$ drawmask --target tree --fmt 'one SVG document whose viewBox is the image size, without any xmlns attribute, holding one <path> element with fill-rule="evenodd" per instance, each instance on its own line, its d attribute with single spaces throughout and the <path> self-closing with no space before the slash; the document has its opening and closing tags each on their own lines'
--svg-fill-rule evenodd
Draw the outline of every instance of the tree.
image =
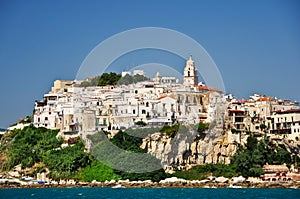
<svg viewBox="0 0 300 199">
<path fill-rule="evenodd" d="M 109 73 L 103 73 L 100 77 L 99 81 L 98 82 L 98 86 L 114 85 L 116 85 L 120 79 L 121 78 L 121 74 L 113 73 L 115 72 L 111 72 Z"/>
<path fill-rule="evenodd" d="M 268 127 L 266 125 L 262 123 L 261 125 L 260 123 L 260 127 L 261 131 L 263 131 Z"/>
<path fill-rule="evenodd" d="M 133 77 L 131 75 L 127 74 L 123 77 L 121 78 L 120 79 L 118 83 L 121 84 L 126 84 L 124 85 L 132 84 L 134 81 Z"/>
<path fill-rule="evenodd" d="M 139 122 L 135 122 L 135 125 L 144 126 L 148 125 L 146 123 L 142 121 L 137 121 Z"/>
<path fill-rule="evenodd" d="M 147 80 L 148 78 L 142 75 L 138 74 L 137 74 L 133 76 L 133 82 L 135 83 Z"/>
<path fill-rule="evenodd" d="M 252 132 L 248 138 L 247 137 L 247 142 L 245 146 L 246 146 L 247 150 L 252 151 L 255 149 L 258 143 L 258 141 L 256 137 L 255 137 L 253 133 Z"/>
<path fill-rule="evenodd" d="M 110 140 L 114 145 L 118 146 L 118 147 L 128 151 L 140 153 L 145 153 L 146 151 L 146 149 L 139 148 L 142 143 L 142 138 L 138 138 L 138 137 L 131 136 L 121 130 Z"/>
</svg>

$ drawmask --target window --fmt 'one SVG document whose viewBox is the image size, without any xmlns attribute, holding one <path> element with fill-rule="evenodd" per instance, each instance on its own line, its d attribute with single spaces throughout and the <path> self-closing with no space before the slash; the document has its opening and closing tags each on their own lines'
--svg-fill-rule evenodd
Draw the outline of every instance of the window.
<svg viewBox="0 0 300 199">
<path fill-rule="evenodd" d="M 177 98 L 178 103 L 180 103 L 181 99 L 179 95 Z"/>
<path fill-rule="evenodd" d="M 143 108 L 142 113 L 142 114 L 146 114 L 146 112 Z"/>
<path fill-rule="evenodd" d="M 190 77 L 190 71 L 188 71 L 188 77 Z"/>
<path fill-rule="evenodd" d="M 135 110 L 133 110 L 133 114 L 135 114 Z"/>
<path fill-rule="evenodd" d="M 48 117 L 45 117 L 45 121 L 48 121 Z"/>
<path fill-rule="evenodd" d="M 149 102 L 146 102 L 146 107 L 149 107 Z"/>
</svg>

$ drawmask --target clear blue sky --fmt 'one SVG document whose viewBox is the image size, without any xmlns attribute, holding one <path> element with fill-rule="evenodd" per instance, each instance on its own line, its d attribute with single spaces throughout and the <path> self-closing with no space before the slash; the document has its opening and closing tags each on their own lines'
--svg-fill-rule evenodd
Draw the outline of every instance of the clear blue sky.
<svg viewBox="0 0 300 199">
<path fill-rule="evenodd" d="M 183 33 L 195 39 L 207 50 L 217 65 L 223 77 L 227 92 L 232 93 L 240 98 L 245 98 L 256 92 L 277 97 L 300 101 L 299 83 L 300 67 L 300 2 L 288 0 L 229 1 L 158 1 L 154 0 L 102 1 L 30 1 L 1 0 L 0 5 L 0 64 L 1 68 L 0 89 L 0 127 L 6 127 L 10 124 L 16 122 L 18 118 L 31 114 L 34 107 L 34 101 L 42 99 L 43 94 L 49 91 L 55 79 L 74 79 L 79 66 L 90 51 L 99 43 L 112 35 L 132 28 L 152 26 L 170 28 Z M 125 67 L 120 66 L 120 71 Z"/>
</svg>

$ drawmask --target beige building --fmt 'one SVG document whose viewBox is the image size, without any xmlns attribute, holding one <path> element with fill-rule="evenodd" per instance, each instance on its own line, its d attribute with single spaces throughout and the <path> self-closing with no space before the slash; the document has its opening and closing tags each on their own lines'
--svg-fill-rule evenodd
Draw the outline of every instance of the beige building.
<svg viewBox="0 0 300 199">
<path fill-rule="evenodd" d="M 184 84 L 193 86 L 197 86 L 198 84 L 198 73 L 196 69 L 194 59 L 193 61 L 192 56 L 190 56 L 186 63 L 186 67 L 184 69 Z"/>
</svg>

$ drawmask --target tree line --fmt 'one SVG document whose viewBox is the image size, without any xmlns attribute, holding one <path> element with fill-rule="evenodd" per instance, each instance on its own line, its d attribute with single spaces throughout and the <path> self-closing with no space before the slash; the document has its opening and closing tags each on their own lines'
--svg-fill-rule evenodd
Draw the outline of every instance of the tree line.
<svg viewBox="0 0 300 199">
<path fill-rule="evenodd" d="M 128 74 L 126 74 L 123 78 L 121 75 L 114 72 L 109 72 L 111 73 L 104 73 L 100 76 L 97 76 L 88 80 L 84 81 L 80 84 L 81 87 L 98 86 L 117 85 L 126 85 L 135 83 L 148 80 L 150 79 L 140 74 L 136 74 L 132 76 Z"/>
</svg>

